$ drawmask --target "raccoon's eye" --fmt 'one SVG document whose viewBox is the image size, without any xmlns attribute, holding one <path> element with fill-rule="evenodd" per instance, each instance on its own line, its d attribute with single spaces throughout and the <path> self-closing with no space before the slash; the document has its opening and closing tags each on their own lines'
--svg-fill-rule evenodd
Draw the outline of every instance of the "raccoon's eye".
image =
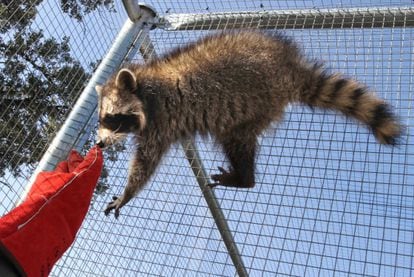
<svg viewBox="0 0 414 277">
<path fill-rule="evenodd" d="M 100 125 L 101 123 L 103 127 L 115 132 L 124 133 L 129 132 L 137 128 L 139 123 L 137 116 L 133 115 L 125 114 L 106 114 L 100 121 Z"/>
</svg>

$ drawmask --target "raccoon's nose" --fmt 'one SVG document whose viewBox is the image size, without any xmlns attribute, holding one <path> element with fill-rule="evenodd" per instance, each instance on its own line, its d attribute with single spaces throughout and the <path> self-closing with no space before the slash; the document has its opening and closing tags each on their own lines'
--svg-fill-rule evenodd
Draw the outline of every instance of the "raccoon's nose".
<svg viewBox="0 0 414 277">
<path fill-rule="evenodd" d="M 104 144 L 103 140 L 98 140 L 98 142 L 96 144 L 98 147 L 103 148 L 105 147 L 105 142 Z"/>
</svg>

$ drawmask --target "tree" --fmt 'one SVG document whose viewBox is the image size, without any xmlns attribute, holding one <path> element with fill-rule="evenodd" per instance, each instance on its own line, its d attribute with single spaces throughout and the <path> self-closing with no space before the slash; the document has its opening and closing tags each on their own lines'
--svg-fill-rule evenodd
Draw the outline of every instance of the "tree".
<svg viewBox="0 0 414 277">
<path fill-rule="evenodd" d="M 2 142 L 0 148 L 0 175 L 7 168 L 17 175 L 21 164 L 31 164 L 38 161 L 49 141 L 49 135 L 55 133 L 74 99 L 82 89 L 89 76 L 79 63 L 70 56 L 68 43 L 69 39 L 65 36 L 60 43 L 53 38 L 46 39 L 41 31 L 23 31 L 15 34 L 12 40 L 0 43 L 1 61 L 3 68 L 0 74 L 1 90 L 0 115 L 0 135 Z"/>
<path fill-rule="evenodd" d="M 0 9 L 0 17 L 1 23 L 0 28 L 0 32 L 4 33 L 13 28 L 20 29 L 26 28 L 31 22 L 34 18 L 37 12 L 36 7 L 44 0 L 20 1 L 13 1 L 1 0 Z"/>
<path fill-rule="evenodd" d="M 113 0 L 97 0 L 93 1 L 81 0 L 61 0 L 60 3 L 62 10 L 66 13 L 67 13 L 73 18 L 77 19 L 78 21 L 82 21 L 84 15 L 94 11 L 98 8 L 102 6 L 103 6 L 110 10 L 114 11 L 113 2 Z"/>
<path fill-rule="evenodd" d="M 89 78 L 92 68 L 84 68 L 81 63 L 72 57 L 69 45 L 69 37 L 54 38 L 45 36 L 42 30 L 33 30 L 30 25 L 37 13 L 37 7 L 43 0 L 1 0 L 0 5 L 0 137 L 0 178 L 8 170 L 16 176 L 20 174 L 22 165 L 32 165 L 39 160 L 50 141 L 63 122 L 67 113 Z M 112 10 L 112 0 L 61 0 L 60 4 L 63 12 L 81 22 L 84 15 L 93 11 L 102 6 Z"/>
<path fill-rule="evenodd" d="M 37 6 L 43 2 L 43 0 L 1 0 L 0 5 L 0 18 L 1 22 L 0 29 L 0 33 L 4 33 L 12 28 L 23 29 L 30 25 L 31 22 L 35 17 L 37 13 Z M 71 17 L 79 21 L 82 21 L 84 16 L 92 12 L 101 7 L 104 7 L 111 11 L 115 11 L 113 4 L 114 0 L 60 0 L 60 6 L 63 12 L 66 13 Z"/>
</svg>

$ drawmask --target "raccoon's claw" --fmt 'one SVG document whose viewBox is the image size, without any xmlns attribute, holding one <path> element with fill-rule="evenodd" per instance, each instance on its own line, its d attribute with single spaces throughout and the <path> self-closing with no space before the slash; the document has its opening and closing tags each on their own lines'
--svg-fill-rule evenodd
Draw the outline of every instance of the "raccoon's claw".
<svg viewBox="0 0 414 277">
<path fill-rule="evenodd" d="M 208 183 L 207 185 L 208 187 L 213 188 L 221 184 L 216 182 L 214 183 Z"/>
<path fill-rule="evenodd" d="M 104 211 L 105 215 L 108 216 L 111 211 L 111 210 L 115 209 L 114 214 L 117 220 L 120 214 L 120 208 L 122 207 L 123 203 L 123 197 L 121 196 L 113 196 L 113 201 L 112 201 L 109 203 Z"/>
<path fill-rule="evenodd" d="M 218 166 L 218 170 L 223 174 L 229 174 L 229 172 L 222 167 Z"/>
<path fill-rule="evenodd" d="M 207 184 L 212 188 L 216 186 L 221 184 L 220 183 L 222 179 L 222 175 L 227 174 L 229 173 L 222 167 L 218 166 L 218 170 L 222 173 L 220 174 L 215 174 L 211 175 L 211 179 L 215 182 L 213 183 Z"/>
</svg>

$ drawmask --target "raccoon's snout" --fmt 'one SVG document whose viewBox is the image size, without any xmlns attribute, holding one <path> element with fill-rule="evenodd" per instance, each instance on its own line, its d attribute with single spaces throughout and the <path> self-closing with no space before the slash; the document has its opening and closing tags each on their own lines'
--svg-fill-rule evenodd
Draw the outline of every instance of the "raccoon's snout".
<svg viewBox="0 0 414 277">
<path fill-rule="evenodd" d="M 104 148 L 105 147 L 105 143 L 101 140 L 98 140 L 96 144 L 99 148 Z"/>
<path fill-rule="evenodd" d="M 120 137 L 119 139 L 113 138 L 109 138 L 109 137 L 107 138 L 98 138 L 97 142 L 96 143 L 97 146 L 102 149 L 109 147 L 119 142 L 120 141 Z"/>
<path fill-rule="evenodd" d="M 113 133 L 109 130 L 105 128 L 99 128 L 98 131 L 97 143 L 96 144 L 101 148 L 105 148 L 111 145 L 113 140 L 112 137 L 113 137 Z"/>
<path fill-rule="evenodd" d="M 98 139 L 96 143 L 96 144 L 99 148 L 103 149 L 111 145 L 111 143 L 107 140 L 99 138 Z"/>
<path fill-rule="evenodd" d="M 117 144 L 126 139 L 127 135 L 127 133 L 119 133 L 115 131 L 110 130 L 106 128 L 99 128 L 98 131 L 97 141 L 96 143 L 100 148 L 104 148 Z"/>
</svg>

